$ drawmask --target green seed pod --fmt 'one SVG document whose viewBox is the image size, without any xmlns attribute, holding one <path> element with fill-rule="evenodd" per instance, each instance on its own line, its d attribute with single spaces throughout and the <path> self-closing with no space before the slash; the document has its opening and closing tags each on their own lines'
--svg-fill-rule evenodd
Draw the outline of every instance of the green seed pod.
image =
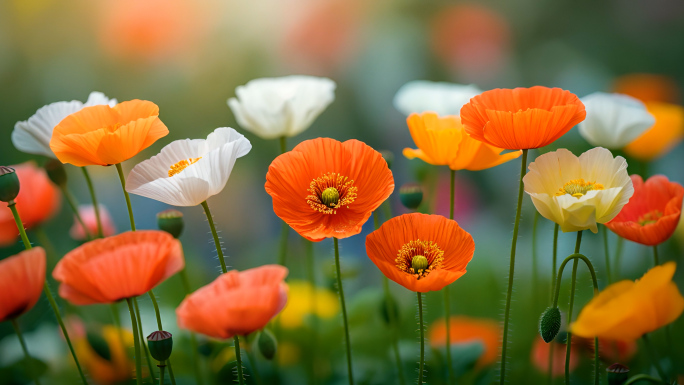
<svg viewBox="0 0 684 385">
<path fill-rule="evenodd" d="M 393 164 L 394 159 L 394 155 L 391 151 L 387 150 L 382 150 L 380 151 L 379 151 L 383 158 L 386 162 L 389 168 L 391 169 Z"/>
<path fill-rule="evenodd" d="M 385 324 L 390 325 L 392 320 L 397 324 L 400 318 L 399 311 L 399 306 L 394 296 L 390 295 L 388 300 L 384 295 L 380 299 L 380 307 L 381 317 Z"/>
<path fill-rule="evenodd" d="M 561 325 L 561 315 L 560 310 L 556 307 L 552 308 L 547 308 L 543 313 L 540 320 L 540 328 L 539 330 L 540 334 L 546 343 L 551 342 L 556 336 L 559 332 Z"/>
<path fill-rule="evenodd" d="M 420 185 L 416 183 L 406 183 L 399 189 L 399 193 L 400 199 L 403 205 L 407 208 L 413 210 L 417 209 L 420 205 L 422 201 L 423 197 L 423 191 Z"/>
<path fill-rule="evenodd" d="M 111 361 L 111 351 L 107 342 L 101 335 L 90 332 L 86 332 L 86 338 L 88 343 L 96 354 L 107 361 Z"/>
<path fill-rule="evenodd" d="M 159 229 L 164 231 L 170 234 L 177 239 L 181 234 L 183 230 L 184 226 L 183 214 L 179 210 L 170 209 L 161 212 L 157 214 L 158 224 Z"/>
<path fill-rule="evenodd" d="M 170 356 L 172 352 L 173 345 L 173 341 L 172 334 L 168 332 L 164 331 L 155 331 L 147 337 L 149 351 L 151 356 L 158 361 L 166 361 Z"/>
<path fill-rule="evenodd" d="M 615 363 L 606 368 L 607 373 L 608 385 L 620 385 L 624 384 L 627 380 L 629 376 L 629 371 L 630 371 L 628 367 L 619 363 Z"/>
<path fill-rule="evenodd" d="M 20 189 L 20 185 L 19 180 L 14 169 L 9 167 L 0 166 L 0 201 L 4 202 L 8 202 L 12 201 L 16 198 L 18 194 Z"/>
<path fill-rule="evenodd" d="M 277 341 L 275 337 L 271 332 L 266 329 L 263 329 L 260 334 L 257 342 L 259 350 L 265 359 L 271 360 L 274 358 L 277 351 Z"/>
<path fill-rule="evenodd" d="M 43 166 L 47 174 L 51 181 L 56 185 L 62 187 L 66 185 L 67 181 L 67 175 L 64 167 L 62 163 L 55 159 L 51 159 Z"/>
</svg>

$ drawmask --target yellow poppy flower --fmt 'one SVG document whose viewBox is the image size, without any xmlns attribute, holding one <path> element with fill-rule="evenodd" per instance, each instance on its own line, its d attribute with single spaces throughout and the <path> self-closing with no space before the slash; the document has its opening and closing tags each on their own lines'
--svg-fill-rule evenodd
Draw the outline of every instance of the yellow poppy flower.
<svg viewBox="0 0 684 385">
<path fill-rule="evenodd" d="M 684 310 L 684 299 L 672 279 L 676 269 L 676 265 L 673 261 L 650 269 L 641 279 L 634 282 L 627 280 L 620 281 L 609 286 L 585 306 L 580 313 L 577 319 L 570 327 L 571 332 L 576 335 L 589 338 L 595 337 L 619 340 L 634 340 L 639 338 L 643 335 L 658 329 L 676 320 Z"/>
<path fill-rule="evenodd" d="M 304 324 L 305 317 L 310 314 L 314 314 L 320 318 L 324 319 L 331 318 L 338 314 L 339 310 L 339 300 L 336 294 L 329 290 L 318 287 L 313 287 L 308 281 L 295 281 L 288 282 L 289 289 L 288 302 L 286 306 L 279 316 L 280 326 L 285 329 L 292 329 L 300 327 Z"/>
<path fill-rule="evenodd" d="M 76 351 L 81 362 L 92 379 L 97 384 L 107 385 L 117 383 L 131 379 L 134 368 L 133 361 L 128 357 L 127 352 L 128 347 L 133 345 L 133 335 L 129 330 L 119 329 L 110 325 L 106 325 L 102 327 L 101 333 L 102 339 L 106 342 L 110 355 L 109 359 L 103 357 L 95 351 L 85 336 L 77 337 L 74 342 Z"/>
<path fill-rule="evenodd" d="M 641 160 L 648 161 L 652 160 L 664 155 L 677 145 L 684 137 L 684 110 L 681 106 L 664 103 L 653 103 L 646 104 L 648 110 L 655 118 L 655 123 L 652 127 L 626 146 L 624 150 L 627 154 Z"/>
<path fill-rule="evenodd" d="M 472 138 L 465 130 L 458 116 L 439 116 L 431 111 L 420 114 L 414 113 L 407 118 L 407 122 L 412 138 L 418 149 L 404 148 L 403 155 L 409 159 L 418 158 L 432 165 L 446 165 L 453 170 L 460 170 L 464 169 L 474 171 L 490 168 L 519 157 L 522 151 L 515 151 L 501 154 L 504 149 L 489 145 Z"/>
</svg>

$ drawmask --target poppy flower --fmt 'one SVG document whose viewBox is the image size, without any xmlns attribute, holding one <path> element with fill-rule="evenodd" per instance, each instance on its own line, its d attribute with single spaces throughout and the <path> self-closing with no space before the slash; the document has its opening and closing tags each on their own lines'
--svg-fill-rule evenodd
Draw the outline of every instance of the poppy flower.
<svg viewBox="0 0 684 385">
<path fill-rule="evenodd" d="M 529 166 L 530 171 L 523 179 L 525 192 L 529 194 L 538 212 L 544 217 L 560 225 L 561 230 L 565 232 L 574 232 L 588 229 L 595 233 L 598 232 L 597 223 L 605 223 L 615 218 L 635 192 L 627 171 L 627 164 L 624 158 L 618 156 L 614 158 L 609 150 L 598 147 L 590 150 L 577 157 L 565 148 L 546 153 L 536 158 Z"/>
<path fill-rule="evenodd" d="M 90 205 L 79 205 L 78 210 L 79 214 L 86 226 L 88 234 L 97 234 L 98 230 L 98 225 L 95 210 L 93 205 L 89 204 Z M 99 213 L 104 237 L 107 237 L 116 234 L 116 227 L 105 205 L 99 204 Z M 80 241 L 85 241 L 88 237 L 81 223 L 74 217 L 74 223 L 69 232 L 72 239 Z"/>
<path fill-rule="evenodd" d="M 57 264 L 52 274 L 55 279 L 60 282 L 59 295 L 75 305 L 107 304 L 144 294 L 172 275 L 184 268 L 184 261 L 180 243 L 166 232 L 154 230 L 145 230 L 141 231 L 128 232 L 106 238 L 90 241 L 66 254 Z"/>
<path fill-rule="evenodd" d="M 36 304 L 42 293 L 45 281 L 46 267 L 46 258 L 44 249 L 40 247 L 35 247 L 29 250 L 23 251 L 13 256 L 0 260 L 0 322 L 17 318 L 28 311 Z"/>
<path fill-rule="evenodd" d="M 637 342 L 630 340 L 626 341 L 603 338 L 599 338 L 599 358 L 606 363 L 610 364 L 618 362 L 627 363 L 633 358 L 637 350 Z M 593 358 L 594 350 L 594 338 L 582 338 L 575 336 L 572 341 L 577 344 L 587 353 Z"/>
<path fill-rule="evenodd" d="M 534 366 L 542 373 L 548 374 L 549 364 L 549 354 L 553 348 L 552 377 L 558 377 L 563 376 L 565 372 L 565 365 L 567 349 L 567 345 L 559 343 L 547 343 L 539 336 L 537 336 L 533 344 L 531 355 L 531 360 Z M 574 340 L 571 346 L 571 353 L 569 363 L 570 372 L 574 371 L 579 364 L 579 358 Z"/>
<path fill-rule="evenodd" d="M 619 281 L 607 287 L 590 301 L 581 311 L 577 319 L 570 327 L 572 333 L 579 336 L 589 338 L 595 337 L 629 341 L 638 339 L 643 335 L 658 329 L 676 320 L 684 310 L 684 300 L 676 284 L 671 281 L 677 267 L 673 261 L 651 268 L 643 277 L 635 282 L 628 280 Z"/>
<path fill-rule="evenodd" d="M 479 319 L 462 316 L 452 316 L 450 319 L 450 344 L 468 343 L 478 341 L 482 343 L 484 347 L 484 351 L 476 363 L 479 368 L 493 363 L 497 360 L 501 344 L 500 340 L 501 336 L 501 329 L 496 321 L 485 319 Z M 429 335 L 429 340 L 432 347 L 437 348 L 445 345 L 446 341 L 446 324 L 443 318 L 436 321 L 430 326 Z"/>
<path fill-rule="evenodd" d="M 423 81 L 419 80 L 406 83 L 398 90 L 393 100 L 393 104 L 396 109 L 408 117 L 413 113 L 434 112 L 439 115 L 460 115 L 461 108 L 473 97 L 481 93 L 481 89 L 474 85 L 465 85 L 442 82 Z"/>
<path fill-rule="evenodd" d="M 302 236 L 311 241 L 320 241 L 328 237 L 346 238 L 359 233 L 373 211 L 389 197 L 394 189 L 393 176 L 381 154 L 364 143 L 357 140 L 342 142 L 327 138 L 320 138 L 302 142 L 292 150 L 277 157 L 270 165 L 266 178 L 265 190 L 272 197 L 275 214 Z"/>
<path fill-rule="evenodd" d="M 412 138 L 418 149 L 405 148 L 403 152 L 404 156 L 410 159 L 418 158 L 432 165 L 448 165 L 451 170 L 458 170 L 465 169 L 473 171 L 481 170 L 493 167 L 518 157 L 522 154 L 522 151 L 515 151 L 500 155 L 504 149 L 492 146 L 474 139 L 466 133 L 460 120 L 457 116 L 447 116 L 441 117 L 431 111 L 420 114 L 412 114 L 408 117 L 407 121 Z"/>
<path fill-rule="evenodd" d="M 68 163 L 81 167 L 91 165 L 101 165 L 106 166 L 120 163 L 131 158 L 160 138 L 168 135 L 168 130 L 158 117 L 159 109 L 157 105 L 149 101 L 137 100 L 131 100 L 119 104 L 113 107 L 106 105 L 98 105 L 84 108 L 64 118 L 54 129 L 50 144 L 50 148 L 62 163 Z"/>
<path fill-rule="evenodd" d="M 412 291 L 424 293 L 431 291 L 438 291 L 455 281 L 466 273 L 466 266 L 473 257 L 475 245 L 471 235 L 460 227 L 457 222 L 438 215 L 429 215 L 417 213 L 402 215 L 388 220 L 377 230 L 368 235 L 366 239 L 366 248 L 368 256 L 386 277 Z"/>
<path fill-rule="evenodd" d="M 679 91 L 676 81 L 669 77 L 657 74 L 639 73 L 634 73 L 621 76 L 615 80 L 614 87 L 614 91 L 634 97 L 646 103 L 653 102 L 675 103 L 678 99 Z"/>
<path fill-rule="evenodd" d="M 557 88 L 550 88 L 539 86 L 528 88 L 502 89 L 490 90 L 472 98 L 461 110 L 461 120 L 467 133 L 475 139 L 496 147 L 508 149 L 527 149 L 543 147 L 553 142 L 565 134 L 574 126 L 585 119 L 585 106 L 576 95 L 568 91 Z"/>
<path fill-rule="evenodd" d="M 678 105 L 662 103 L 646 103 L 648 111 L 655 117 L 655 123 L 652 127 L 626 146 L 624 150 L 628 155 L 644 161 L 650 161 L 658 158 L 666 154 L 680 143 L 684 137 L 684 108 Z"/>
<path fill-rule="evenodd" d="M 240 272 L 234 270 L 223 274 L 209 284 L 199 289 L 187 297 L 176 310 L 179 327 L 215 338 L 226 339 L 236 336 L 244 336 L 261 329 L 285 307 L 287 300 L 288 286 L 283 282 L 289 271 L 280 265 L 265 265 Z"/>
<path fill-rule="evenodd" d="M 655 119 L 652 114 L 648 112 L 645 105 L 639 100 L 623 94 L 612 94 L 597 92 L 581 98 L 585 106 L 587 115 L 585 120 L 579 123 L 578 128 L 583 138 L 593 146 L 599 146 L 611 149 L 620 149 L 627 145 L 653 126 Z"/>
<path fill-rule="evenodd" d="M 634 188 L 634 195 L 615 218 L 605 225 L 621 237 L 648 246 L 653 246 L 664 242 L 672 236 L 679 222 L 684 194 L 684 187 L 676 182 L 670 182 L 664 175 L 657 175 L 650 178 L 644 183 L 640 175 L 631 175 Z"/>
<path fill-rule="evenodd" d="M 244 156 L 251 150 L 251 143 L 234 129 L 226 127 L 221 127 L 216 129 L 204 139 L 192 139 L 177 140 L 164 147 L 159 154 L 138 164 L 131 170 L 126 182 L 126 190 L 130 193 L 154 199 L 175 206 L 196 206 L 222 191 L 228 180 L 237 158 Z"/>
<path fill-rule="evenodd" d="M 21 186 L 18 195 L 15 199 L 16 207 L 18 211 L 26 229 L 30 229 L 44 222 L 52 217 L 60 210 L 61 197 L 58 188 L 51 183 L 44 169 L 38 167 L 32 162 L 27 162 L 19 165 L 11 166 L 15 170 Z M 11 245 L 18 239 L 19 233 L 12 212 L 6 203 L 0 203 L 0 247 Z"/>
<path fill-rule="evenodd" d="M 233 112 L 237 121 L 243 129 L 250 131 L 263 139 L 273 139 L 281 137 L 292 137 L 306 130 L 313 122 L 334 99 L 335 82 L 329 79 L 309 76 L 288 76 L 277 78 L 262 78 L 249 81 L 246 85 L 236 87 L 236 97 L 228 99 L 228 105 Z"/>
</svg>

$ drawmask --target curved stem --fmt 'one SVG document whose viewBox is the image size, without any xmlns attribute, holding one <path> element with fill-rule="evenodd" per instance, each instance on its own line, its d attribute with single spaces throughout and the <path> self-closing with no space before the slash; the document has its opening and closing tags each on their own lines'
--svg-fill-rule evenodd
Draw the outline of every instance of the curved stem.
<svg viewBox="0 0 684 385">
<path fill-rule="evenodd" d="M 623 385 L 629 385 L 637 383 L 641 381 L 647 381 L 658 384 L 667 384 L 667 383 L 648 375 L 644 374 L 639 374 L 629 378 Z"/>
<path fill-rule="evenodd" d="M 133 302 L 137 320 L 139 330 L 140 342 L 146 357 L 149 372 L 150 376 L 154 381 L 154 371 L 152 362 L 152 358 L 146 343 L 146 337 L 144 333 L 142 325 L 140 312 L 137 300 L 134 296 L 131 301 Z"/>
<path fill-rule="evenodd" d="M 81 168 L 88 187 L 94 209 L 95 217 L 96 215 L 97 229 L 97 236 L 101 238 L 104 237 L 99 206 L 96 196 L 93 184 L 88 171 L 85 166 Z"/>
<path fill-rule="evenodd" d="M 237 368 L 239 380 L 240 385 L 244 385 L 244 377 L 242 364 L 242 360 L 241 356 L 239 339 L 238 335 L 235 335 L 234 337 L 235 351 L 237 363 Z"/>
<path fill-rule="evenodd" d="M 126 299 L 128 305 L 131 321 L 134 339 L 135 354 L 136 362 L 136 381 L 137 385 L 142 385 L 142 371 L 141 358 L 140 341 L 138 333 L 138 327 L 135 312 L 130 298 Z"/>
<path fill-rule="evenodd" d="M 576 276 L 578 264 L 578 260 L 574 259 L 573 265 L 571 283 L 570 300 L 568 314 L 568 319 L 567 323 L 568 327 L 571 324 L 573 311 L 574 299 L 576 283 Z M 571 346 L 572 334 L 568 330 L 567 335 L 566 346 L 565 369 L 565 381 L 566 385 L 570 385 L 570 372 L 569 365 L 570 367 Z M 577 232 L 577 238 L 575 248 L 575 253 L 579 253 L 582 235 L 582 231 L 581 230 Z"/>
<path fill-rule="evenodd" d="M 423 384 L 424 366 L 424 344 L 425 340 L 424 333 L 423 307 L 422 298 L 422 293 L 417 292 L 418 304 L 419 319 L 420 341 L 420 357 L 419 370 L 418 383 L 419 385 Z M 447 367 L 451 365 L 451 362 L 447 363 Z M 449 345 L 449 341 L 447 339 L 447 345 Z"/>
<path fill-rule="evenodd" d="M 521 161 L 521 170 L 519 183 L 518 198 L 511 249 L 510 260 L 508 286 L 504 316 L 503 340 L 502 345 L 502 353 L 500 369 L 500 384 L 503 385 L 505 384 L 506 355 L 507 351 L 509 318 L 510 314 L 511 300 L 513 289 L 515 262 L 516 247 L 520 220 L 524 186 L 523 182 L 523 178 L 526 172 L 526 167 L 528 150 L 524 148 Z"/>
<path fill-rule="evenodd" d="M 206 201 L 203 201 L 201 204 L 204 209 L 213 236 L 216 249 L 218 257 L 223 273 L 227 273 L 227 269 L 220 240 L 214 224 L 213 218 L 210 211 L 209 207 Z"/>
<path fill-rule="evenodd" d="M 612 283 L 612 278 L 610 264 L 610 256 L 608 240 L 607 228 L 606 226 L 602 226 L 602 231 L 604 247 L 605 257 L 605 261 L 607 276 L 608 284 Z"/>
<path fill-rule="evenodd" d="M 121 164 L 120 163 L 115 165 L 117 170 L 123 191 L 125 198 L 129 215 L 130 223 L 132 231 L 136 231 L 136 227 L 129 195 L 125 187 L 126 183 Z"/>
<path fill-rule="evenodd" d="M 16 319 L 11 319 L 11 323 L 18 337 L 21 346 L 27 361 L 26 365 L 28 373 L 33 373 L 33 359 L 30 355 L 28 351 L 27 346 L 23 337 Z M 36 372 L 35 375 L 34 381 L 36 385 L 40 385 L 39 376 Z"/>
<path fill-rule="evenodd" d="M 654 262 L 654 266 L 658 266 L 659 264 L 659 259 L 657 245 L 655 245 L 653 246 Z"/>
<path fill-rule="evenodd" d="M 651 360 L 663 382 L 669 382 L 667 377 L 658 360 L 656 351 L 653 346 L 648 335 L 649 334 L 643 334 L 642 338 L 647 349 Z"/>
<path fill-rule="evenodd" d="M 342 313 L 345 333 L 346 350 L 349 384 L 353 385 L 354 383 L 352 365 L 351 344 L 350 340 L 349 327 L 347 317 L 346 305 L 344 295 L 339 257 L 339 252 L 338 239 L 333 237 L 334 245 L 334 251 L 336 270 L 337 282 Z"/>
<path fill-rule="evenodd" d="M 77 203 L 72 193 L 68 189 L 65 184 L 59 186 L 69 206 L 74 214 L 76 219 L 84 230 L 85 235 L 87 240 L 93 239 L 90 233 L 88 228 L 87 228 L 83 219 L 79 212 Z"/>
<path fill-rule="evenodd" d="M 155 295 L 151 289 L 148 294 L 152 301 L 155 313 L 159 331 L 163 331 L 163 329 L 160 312 L 158 304 Z M 175 379 L 172 368 L 170 359 L 166 360 L 166 365 L 169 369 L 169 376 L 173 385 L 175 385 Z"/>
</svg>

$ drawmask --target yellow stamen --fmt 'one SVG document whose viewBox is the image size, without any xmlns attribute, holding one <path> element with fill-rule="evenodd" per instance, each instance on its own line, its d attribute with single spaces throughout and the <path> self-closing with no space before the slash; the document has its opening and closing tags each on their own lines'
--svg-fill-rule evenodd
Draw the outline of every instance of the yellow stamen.
<svg viewBox="0 0 684 385">
<path fill-rule="evenodd" d="M 404 244 L 398 252 L 395 262 L 398 269 L 408 274 L 415 276 L 418 280 L 424 278 L 432 271 L 442 267 L 444 251 L 440 249 L 436 243 L 429 241 L 414 240 Z"/>
<path fill-rule="evenodd" d="M 587 182 L 583 179 L 577 179 L 567 182 L 556 194 L 556 196 L 560 196 L 568 194 L 579 199 L 583 196 L 588 192 L 594 190 L 604 190 L 604 186 L 595 182 Z"/>
<path fill-rule="evenodd" d="M 311 194 L 306 197 L 307 201 L 311 208 L 325 214 L 336 214 L 337 209 L 350 204 L 356 199 L 358 187 L 353 186 L 354 181 L 337 173 L 330 172 L 325 174 L 320 177 L 313 180 L 307 190 Z"/>
<path fill-rule="evenodd" d="M 641 216 L 637 221 L 640 226 L 645 226 L 649 224 L 657 223 L 659 219 L 663 216 L 663 213 L 658 210 L 654 210 Z"/>
<path fill-rule="evenodd" d="M 170 166 L 168 173 L 168 176 L 171 177 L 183 171 L 184 169 L 200 160 L 203 157 L 200 157 L 196 158 L 190 158 L 186 160 L 182 160 Z"/>
</svg>

